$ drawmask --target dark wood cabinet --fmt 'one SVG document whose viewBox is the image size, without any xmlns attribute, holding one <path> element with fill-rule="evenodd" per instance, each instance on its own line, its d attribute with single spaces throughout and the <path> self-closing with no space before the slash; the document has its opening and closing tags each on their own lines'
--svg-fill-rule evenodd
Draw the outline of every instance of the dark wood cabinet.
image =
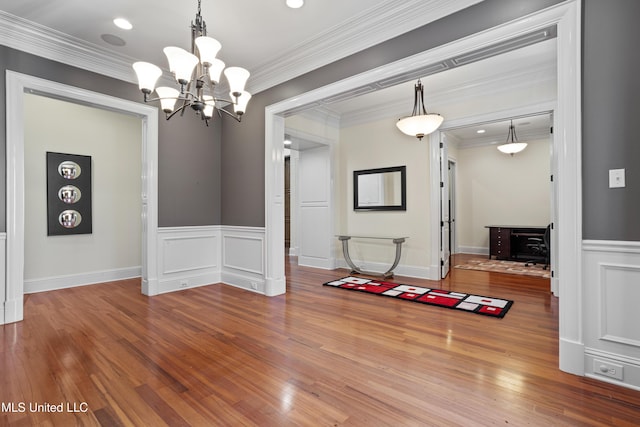
<svg viewBox="0 0 640 427">
<path fill-rule="evenodd" d="M 490 227 L 490 257 L 494 256 L 498 259 L 507 259 L 511 258 L 511 228 L 495 227 Z"/>
<path fill-rule="evenodd" d="M 503 260 L 529 259 L 535 255 L 527 245 L 529 237 L 543 238 L 546 227 L 530 226 L 495 226 L 493 225 L 485 227 L 490 229 L 489 254 L 489 258 L 495 257 L 496 259 Z"/>
</svg>

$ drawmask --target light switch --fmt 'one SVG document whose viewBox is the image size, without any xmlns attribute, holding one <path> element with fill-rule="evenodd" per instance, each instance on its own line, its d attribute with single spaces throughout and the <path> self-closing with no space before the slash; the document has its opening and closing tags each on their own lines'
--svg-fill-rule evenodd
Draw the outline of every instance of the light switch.
<svg viewBox="0 0 640 427">
<path fill-rule="evenodd" d="M 610 169 L 609 172 L 609 188 L 620 188 L 625 187 L 625 169 Z"/>
</svg>

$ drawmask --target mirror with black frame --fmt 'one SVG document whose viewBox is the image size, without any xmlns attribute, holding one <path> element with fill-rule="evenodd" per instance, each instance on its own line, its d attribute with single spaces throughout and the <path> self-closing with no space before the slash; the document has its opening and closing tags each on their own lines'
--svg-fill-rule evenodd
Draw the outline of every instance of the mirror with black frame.
<svg viewBox="0 0 640 427">
<path fill-rule="evenodd" d="M 359 211 L 381 211 L 406 210 L 406 166 L 391 167 L 353 171 L 354 205 L 354 210 Z"/>
</svg>

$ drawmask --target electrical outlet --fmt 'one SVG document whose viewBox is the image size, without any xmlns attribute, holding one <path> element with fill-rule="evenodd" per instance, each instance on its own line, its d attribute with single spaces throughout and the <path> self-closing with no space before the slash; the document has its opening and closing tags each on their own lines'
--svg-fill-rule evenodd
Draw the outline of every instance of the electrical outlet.
<svg viewBox="0 0 640 427">
<path fill-rule="evenodd" d="M 180 281 L 180 287 L 183 288 L 187 287 L 188 286 L 188 282 L 187 280 L 184 280 Z"/>
<path fill-rule="evenodd" d="M 609 362 L 601 361 L 603 360 L 594 359 L 593 364 L 594 362 L 593 369 L 594 373 L 617 379 L 621 381 L 623 380 L 623 366 Z"/>
<path fill-rule="evenodd" d="M 257 290 L 257 283 L 255 282 L 251 282 L 251 289 L 253 290 Z"/>
</svg>

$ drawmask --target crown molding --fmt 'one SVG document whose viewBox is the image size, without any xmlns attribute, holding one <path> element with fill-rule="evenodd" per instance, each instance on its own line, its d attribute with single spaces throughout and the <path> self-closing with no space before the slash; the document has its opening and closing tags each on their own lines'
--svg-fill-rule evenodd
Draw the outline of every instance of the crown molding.
<svg viewBox="0 0 640 427">
<path fill-rule="evenodd" d="M 52 29 L 10 14 L 0 10 L 0 44 L 8 47 L 51 60 L 63 63 L 100 74 L 133 83 L 137 82 L 131 65 L 135 59 L 119 54 Z"/>
<path fill-rule="evenodd" d="M 335 26 L 318 35 L 299 44 L 275 58 L 256 67 L 252 72 L 252 77 L 250 86 L 253 93 L 257 93 L 323 66 L 410 31 L 480 2 L 482 0 L 390 0 L 383 3 Z"/>
<path fill-rule="evenodd" d="M 269 61 L 253 69 L 249 87 L 252 93 L 257 93 L 367 48 L 480 2 L 480 0 L 392 0 L 383 3 L 335 26 L 318 35 L 295 46 Z M 52 29 L 10 14 L 0 10 L 0 44 L 17 50 L 131 83 L 138 82 L 130 65 L 138 59 L 123 55 Z"/>
</svg>

